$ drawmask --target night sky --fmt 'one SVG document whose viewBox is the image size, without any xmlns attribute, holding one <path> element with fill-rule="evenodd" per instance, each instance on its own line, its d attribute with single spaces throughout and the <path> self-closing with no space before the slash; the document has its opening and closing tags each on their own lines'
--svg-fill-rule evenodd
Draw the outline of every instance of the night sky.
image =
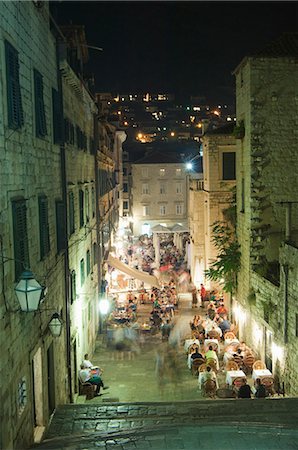
<svg viewBox="0 0 298 450">
<path fill-rule="evenodd" d="M 297 2 L 145 2 L 138 1 L 132 2 L 86 2 L 61 1 L 52 3 L 56 10 L 56 19 L 59 24 L 67 23 L 84 24 L 88 44 L 103 47 L 103 52 L 89 50 L 90 61 L 86 69 L 95 74 L 96 90 L 100 92 L 154 92 L 161 91 L 174 93 L 181 99 L 189 94 L 204 96 L 211 102 L 231 102 L 234 98 L 234 77 L 231 73 L 244 57 L 255 50 L 262 48 L 267 42 L 277 37 L 284 31 L 298 31 L 298 11 Z"/>
</svg>

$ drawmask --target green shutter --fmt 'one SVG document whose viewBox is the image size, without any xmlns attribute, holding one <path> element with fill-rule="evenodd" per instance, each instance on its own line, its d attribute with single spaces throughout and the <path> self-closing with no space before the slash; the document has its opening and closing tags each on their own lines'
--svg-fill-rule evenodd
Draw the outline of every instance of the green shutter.
<svg viewBox="0 0 298 450">
<path fill-rule="evenodd" d="M 76 299 L 76 272 L 73 270 L 70 275 L 70 295 L 71 305 Z"/>
<path fill-rule="evenodd" d="M 82 287 L 85 281 L 85 262 L 83 258 L 80 262 L 80 275 L 81 281 L 81 285 Z"/>
<path fill-rule="evenodd" d="M 72 235 L 75 231 L 75 220 L 74 201 L 74 196 L 73 192 L 70 192 L 69 195 L 69 235 Z"/>
<path fill-rule="evenodd" d="M 15 279 L 17 280 L 25 268 L 29 268 L 29 260 L 28 241 L 27 226 L 26 207 L 25 200 L 23 199 L 21 200 L 13 201 L 12 204 L 13 226 L 14 253 L 15 265 Z"/>
<path fill-rule="evenodd" d="M 91 251 L 87 250 L 86 255 L 86 267 L 87 277 L 90 273 L 91 261 L 90 256 L 90 252 Z"/>
<path fill-rule="evenodd" d="M 38 199 L 39 211 L 39 217 L 40 239 L 40 258 L 42 259 L 49 253 L 50 249 L 49 225 L 48 218 L 48 202 L 46 197 L 41 195 Z"/>
<path fill-rule="evenodd" d="M 13 129 L 21 128 L 24 123 L 22 103 L 20 86 L 19 77 L 19 64 L 18 53 L 11 44 L 7 41 L 5 41 L 6 67 L 7 98 L 8 110 L 8 126 Z"/>
<path fill-rule="evenodd" d="M 84 192 L 81 190 L 79 190 L 79 209 L 80 223 L 80 227 L 83 227 L 85 222 L 84 221 Z"/>
<path fill-rule="evenodd" d="M 58 91 L 54 89 L 52 89 L 52 103 L 53 123 L 53 140 L 55 144 L 59 144 L 61 142 L 62 134 L 61 123 L 61 119 L 60 100 Z"/>
<path fill-rule="evenodd" d="M 41 74 L 34 68 L 34 83 L 35 105 L 35 111 L 36 133 L 36 137 L 43 137 L 47 134 L 46 123 L 45 109 L 43 91 L 43 79 Z"/>
<path fill-rule="evenodd" d="M 63 201 L 57 200 L 55 204 L 56 208 L 56 233 L 57 251 L 58 253 L 66 249 L 66 237 L 65 216 L 65 209 Z"/>
</svg>

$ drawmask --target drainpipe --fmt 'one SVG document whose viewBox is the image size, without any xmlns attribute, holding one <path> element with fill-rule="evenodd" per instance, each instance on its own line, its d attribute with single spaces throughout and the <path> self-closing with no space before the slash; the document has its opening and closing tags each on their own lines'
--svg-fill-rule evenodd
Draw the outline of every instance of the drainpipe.
<svg viewBox="0 0 298 450">
<path fill-rule="evenodd" d="M 71 342 L 70 319 L 70 309 L 69 286 L 69 256 L 67 234 L 67 188 L 66 165 L 66 161 L 64 139 L 64 122 L 63 99 L 63 95 L 61 74 L 59 68 L 59 41 L 56 35 L 56 53 L 57 75 L 57 82 L 60 107 L 61 132 L 60 141 L 60 154 L 61 174 L 62 194 L 62 198 L 64 206 L 64 215 L 63 219 L 64 223 L 65 237 L 64 264 L 64 269 L 65 277 L 64 278 L 65 300 L 66 335 L 66 358 L 67 364 L 68 390 L 69 402 L 73 404 L 72 382 L 71 359 Z M 56 27 L 56 32 L 58 31 Z"/>
<path fill-rule="evenodd" d="M 285 203 L 286 207 L 286 223 L 285 240 L 287 242 L 289 242 L 291 237 L 291 204 L 292 203 L 289 202 Z"/>
<path fill-rule="evenodd" d="M 285 281 L 285 291 L 284 310 L 284 342 L 285 344 L 288 343 L 288 284 L 289 268 L 288 264 L 283 264 L 284 277 Z"/>
</svg>

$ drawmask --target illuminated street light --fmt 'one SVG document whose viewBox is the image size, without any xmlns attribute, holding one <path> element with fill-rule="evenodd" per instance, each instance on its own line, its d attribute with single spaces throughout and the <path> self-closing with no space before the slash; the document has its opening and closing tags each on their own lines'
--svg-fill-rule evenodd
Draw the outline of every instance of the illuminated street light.
<svg viewBox="0 0 298 450">
<path fill-rule="evenodd" d="M 15 288 L 15 292 L 17 297 L 20 304 L 21 310 L 25 312 L 30 312 L 35 311 L 38 309 L 42 293 L 44 288 L 35 280 L 33 273 L 29 270 L 25 270 L 21 275 L 18 283 Z"/>
</svg>

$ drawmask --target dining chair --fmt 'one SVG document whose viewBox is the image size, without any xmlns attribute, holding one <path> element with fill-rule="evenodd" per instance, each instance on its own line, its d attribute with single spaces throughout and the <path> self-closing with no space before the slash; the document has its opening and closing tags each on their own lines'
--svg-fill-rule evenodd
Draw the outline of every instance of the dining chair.
<svg viewBox="0 0 298 450">
<path fill-rule="evenodd" d="M 198 372 L 201 365 L 205 364 L 205 362 L 206 362 L 204 358 L 195 358 L 194 360 L 193 358 L 191 369 L 193 376 L 198 375 Z"/>
<path fill-rule="evenodd" d="M 263 361 L 259 360 L 256 360 L 253 364 L 252 368 L 254 369 L 252 370 L 262 370 L 266 369 L 266 365 Z"/>
<path fill-rule="evenodd" d="M 220 333 L 215 330 L 211 330 L 207 333 L 209 338 L 212 339 L 218 339 L 219 341 L 220 337 Z"/>
<path fill-rule="evenodd" d="M 218 372 L 217 365 L 217 361 L 215 359 L 211 358 L 208 358 L 206 362 L 206 366 L 210 366 L 212 370 L 216 373 Z"/>
<path fill-rule="evenodd" d="M 233 356 L 233 361 L 236 362 L 240 369 L 241 368 L 243 367 L 243 358 L 239 355 L 237 354 Z"/>
<path fill-rule="evenodd" d="M 243 363 L 244 367 L 248 373 L 251 373 L 253 369 L 253 365 L 255 361 L 254 355 L 250 354 L 246 356 L 245 356 L 243 360 Z"/>
<path fill-rule="evenodd" d="M 226 371 L 234 371 L 239 370 L 239 366 L 238 365 L 234 360 L 231 360 L 227 362 L 226 367 Z"/>
<path fill-rule="evenodd" d="M 202 372 L 206 372 L 206 367 L 207 367 L 206 363 L 204 363 L 200 365 L 199 368 L 199 372 L 201 373 Z"/>
<path fill-rule="evenodd" d="M 236 338 L 236 337 L 234 333 L 230 331 L 227 331 L 224 335 L 224 339 L 227 340 L 237 339 Z"/>
<path fill-rule="evenodd" d="M 274 395 L 275 392 L 274 387 L 274 381 L 273 377 L 271 377 L 267 376 L 269 377 L 264 377 L 261 379 L 261 383 L 265 386 L 267 394 L 270 395 Z"/>
<path fill-rule="evenodd" d="M 209 379 L 204 382 L 203 387 L 204 394 L 209 397 L 214 398 L 216 393 L 216 382 L 213 380 Z"/>
</svg>

